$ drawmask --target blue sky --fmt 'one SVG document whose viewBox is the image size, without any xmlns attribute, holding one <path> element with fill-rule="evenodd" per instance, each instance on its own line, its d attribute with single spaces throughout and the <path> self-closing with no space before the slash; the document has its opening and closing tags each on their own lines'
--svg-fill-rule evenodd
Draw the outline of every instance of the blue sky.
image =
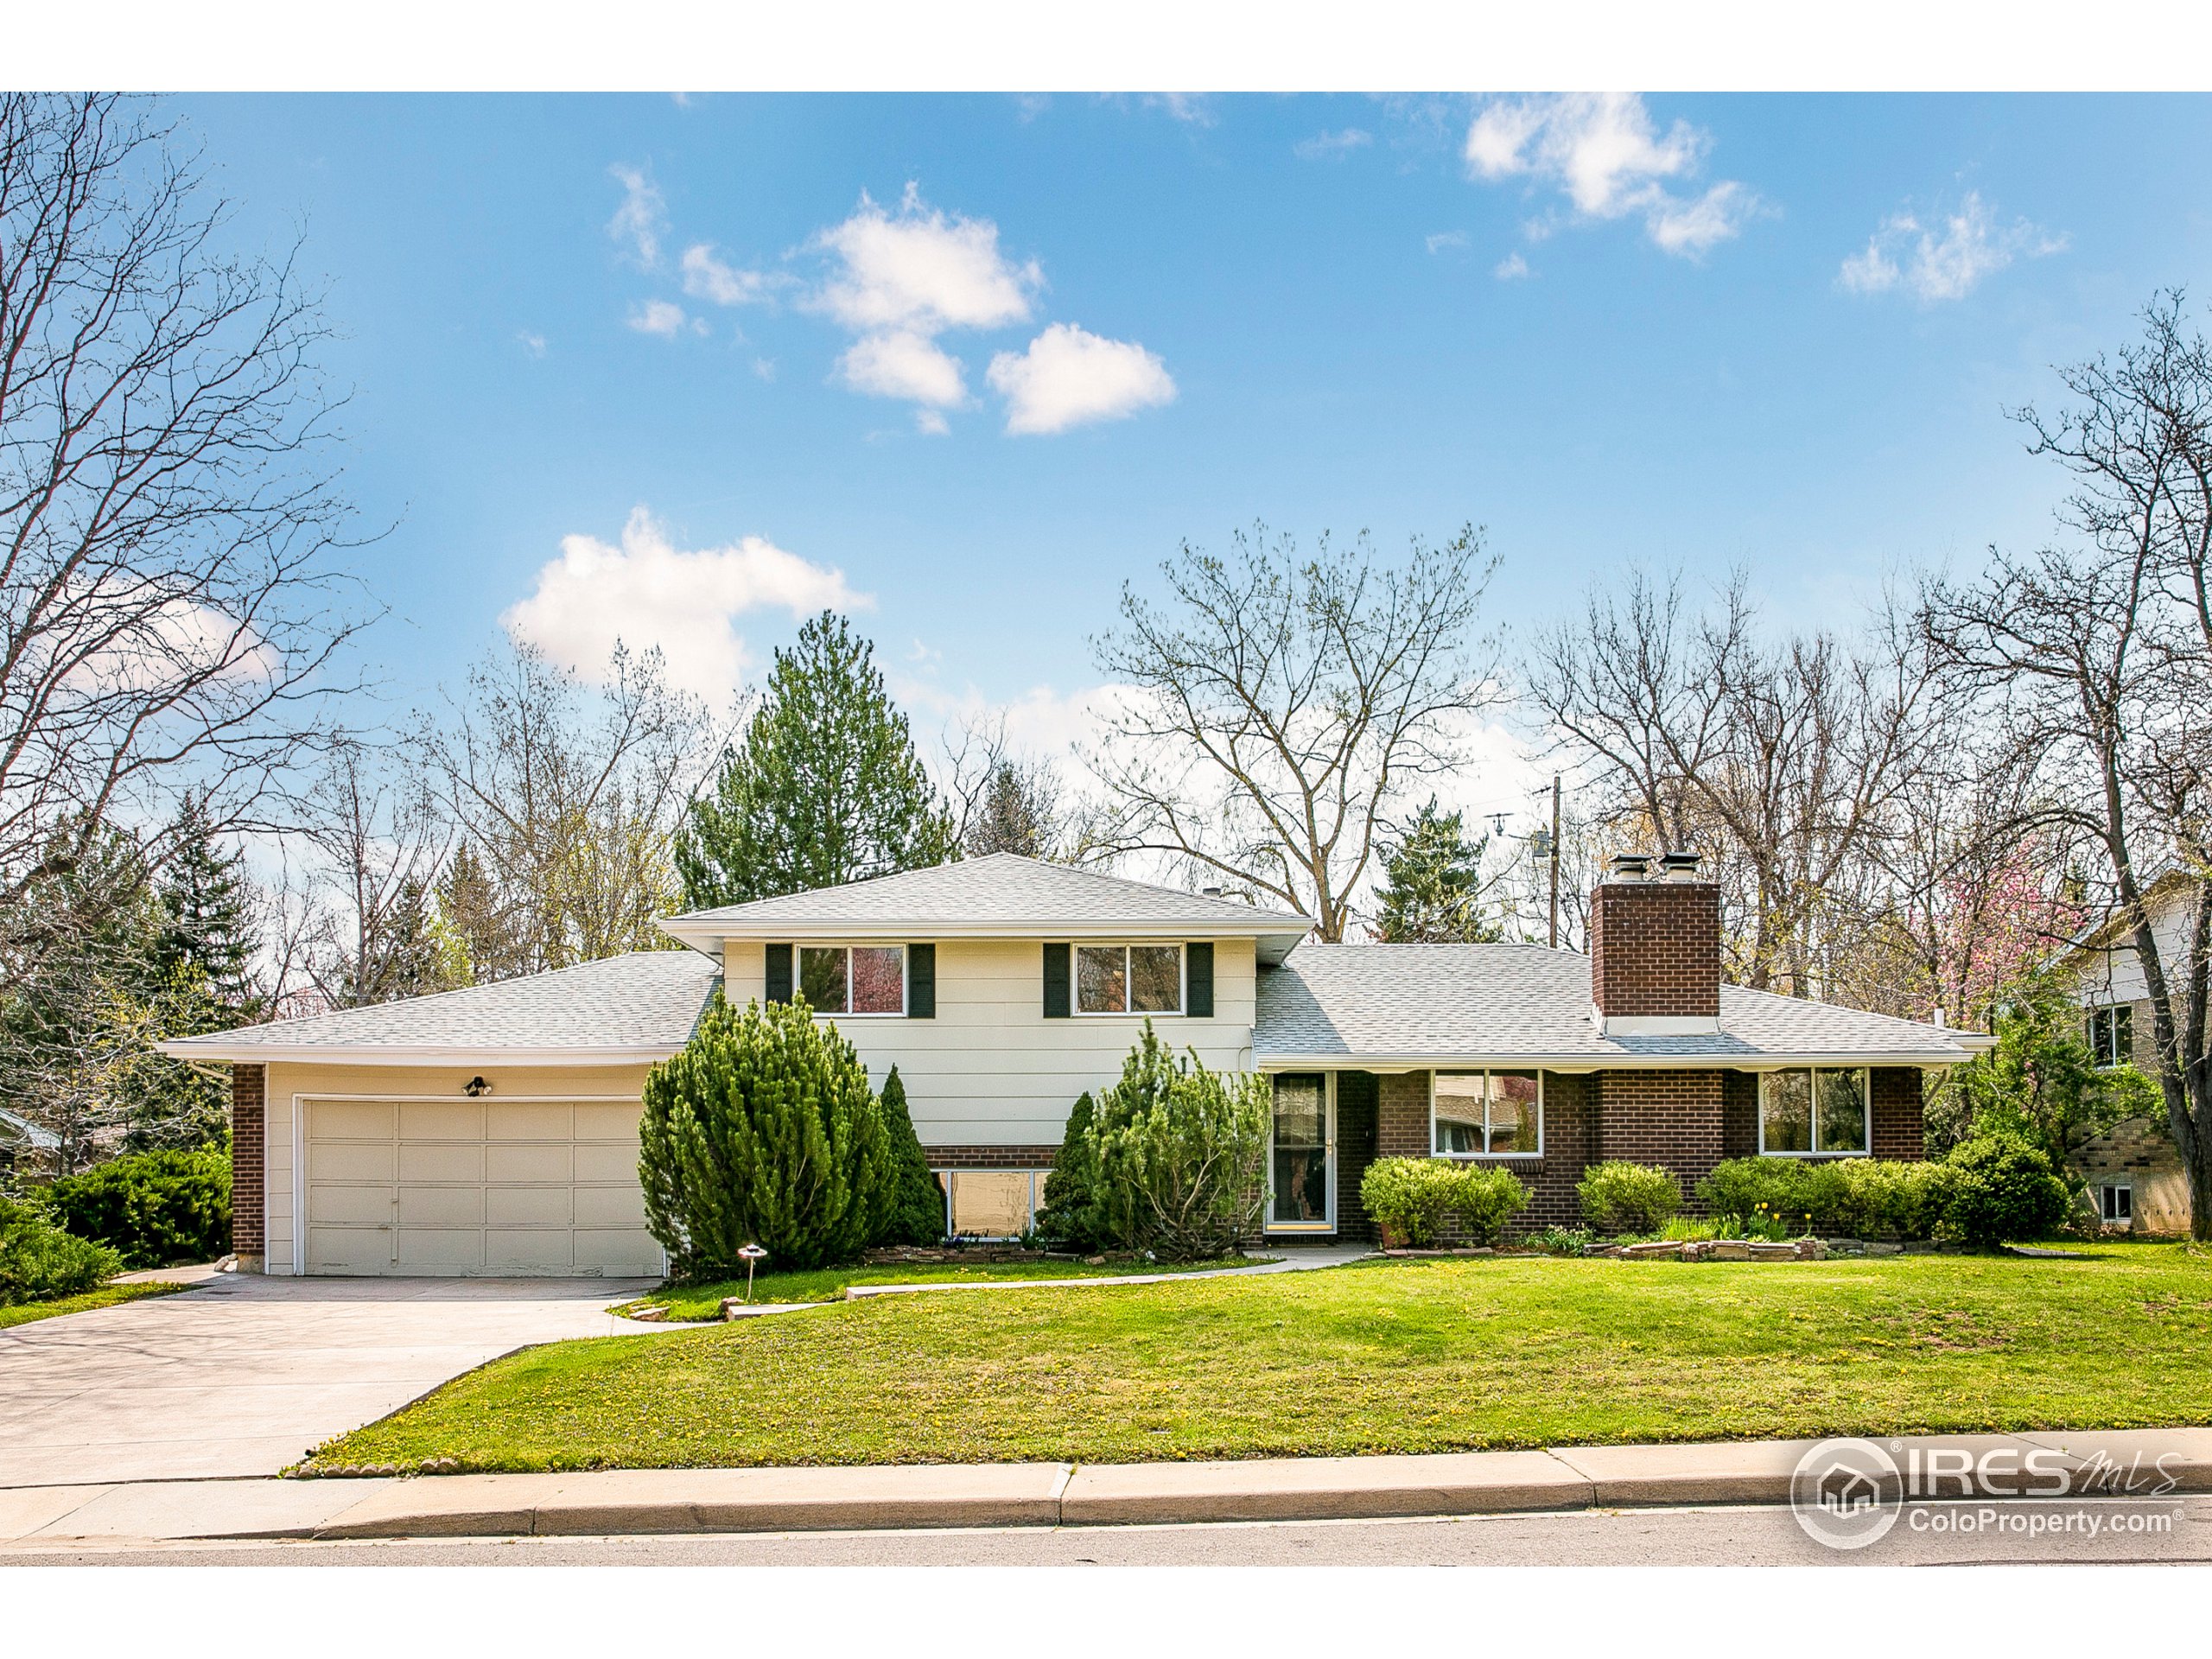
<svg viewBox="0 0 2212 1659">
<path fill-rule="evenodd" d="M 1235 97 L 1208 99 L 882 96 L 208 98 L 181 102 L 251 246 L 304 235 L 303 265 L 327 276 L 354 493 L 370 520 L 396 524 L 359 562 L 390 614 L 373 651 L 401 705 L 458 673 L 509 622 L 588 669 L 609 630 L 658 633 L 688 683 L 713 690 L 757 671 L 805 607 L 849 595 L 928 730 L 962 704 L 1012 703 L 1040 747 L 1072 728 L 1092 673 L 1084 640 L 1180 537 L 1213 543 L 1255 518 L 1301 536 L 1369 529 L 1387 544 L 1483 523 L 1503 560 L 1492 612 L 1510 631 L 1542 622 L 1630 559 L 1714 575 L 1743 563 L 1779 624 L 1839 620 L 1891 572 L 2041 535 L 2057 488 L 2001 411 L 2053 391 L 2047 365 L 2120 342 L 2154 288 L 2196 283 L 2212 245 L 2212 102 L 2195 98 L 1649 96 L 1605 100 Z"/>
</svg>

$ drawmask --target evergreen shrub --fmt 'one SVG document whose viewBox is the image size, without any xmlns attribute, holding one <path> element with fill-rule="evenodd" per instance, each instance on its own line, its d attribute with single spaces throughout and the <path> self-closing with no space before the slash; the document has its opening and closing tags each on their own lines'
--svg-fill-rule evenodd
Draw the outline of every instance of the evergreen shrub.
<svg viewBox="0 0 2212 1659">
<path fill-rule="evenodd" d="M 902 1082 L 894 1064 L 887 1077 L 878 1100 L 891 1153 L 891 1191 L 884 1219 L 873 1241 L 877 1245 L 929 1246 L 943 1242 L 946 1229 L 945 1193 L 929 1162 L 912 1123 Z"/>
<path fill-rule="evenodd" d="M 879 1232 L 893 1195 L 892 1152 L 881 1108 L 852 1046 L 831 1025 L 817 1024 L 803 999 L 736 1011 L 717 990 L 686 1048 L 652 1069 L 645 1084 L 639 1168 L 649 1228 L 668 1253 L 675 1276 L 693 1281 L 730 1276 L 743 1270 L 742 1245 L 757 1243 L 776 1268 L 808 1268 L 854 1260 Z"/>
<path fill-rule="evenodd" d="M 75 1295 L 97 1287 L 124 1268 L 121 1256 L 107 1246 L 72 1235 L 54 1225 L 42 1211 L 29 1204 L 0 1197 L 0 1306 Z"/>
<path fill-rule="evenodd" d="M 46 1190 L 45 1201 L 55 1221 L 71 1234 L 111 1248 L 130 1269 L 212 1262 L 229 1251 L 231 1233 L 232 1160 L 225 1150 L 204 1149 L 193 1151 L 160 1150 L 127 1155 L 55 1180 Z"/>
<path fill-rule="evenodd" d="M 1577 1187 L 1583 1218 L 1601 1234 L 1656 1234 L 1681 1208 L 1682 1194 L 1678 1178 L 1663 1167 L 1621 1160 L 1608 1160 L 1588 1167 Z"/>
<path fill-rule="evenodd" d="M 1147 1021 L 1117 1082 L 1098 1098 L 1085 1141 L 1097 1165 L 1099 1230 L 1105 1242 L 1117 1248 L 1149 1250 L 1166 1261 L 1204 1260 L 1231 1253 L 1260 1227 L 1267 1197 L 1264 1167 L 1273 1088 L 1264 1075 L 1211 1071 L 1192 1054 L 1179 1062 Z"/>
</svg>

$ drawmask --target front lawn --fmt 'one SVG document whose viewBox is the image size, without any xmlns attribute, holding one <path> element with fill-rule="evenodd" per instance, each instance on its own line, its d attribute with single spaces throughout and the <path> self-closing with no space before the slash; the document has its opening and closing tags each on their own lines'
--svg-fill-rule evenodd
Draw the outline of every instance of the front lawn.
<svg viewBox="0 0 2212 1659">
<path fill-rule="evenodd" d="M 2212 1260 L 2177 1245 L 2102 1245 L 2080 1261 L 1926 1255 L 1787 1265 L 1508 1258 L 1385 1262 L 1306 1273 L 1128 1287 L 884 1298 L 667 1335 L 560 1343 L 494 1362 L 386 1420 L 334 1440 L 314 1462 L 327 1467 L 453 1458 L 467 1470 L 1062 1459 L 1091 1461 L 1427 1452 L 1562 1444 L 2190 1424 L 2212 1421 Z"/>
<path fill-rule="evenodd" d="M 147 1297 L 171 1294 L 185 1287 L 179 1284 L 154 1281 L 110 1284 L 78 1295 L 50 1300 L 0 1306 L 0 1329 L 54 1317 L 99 1309 Z"/>
<path fill-rule="evenodd" d="M 983 1263 L 970 1265 L 906 1262 L 759 1274 L 752 1286 L 752 1300 L 763 1304 L 841 1300 L 850 1286 L 902 1283 L 961 1283 L 1144 1275 L 1252 1266 L 1277 1258 L 1248 1255 L 1212 1262 L 1172 1265 L 1138 1262 L 1088 1265 L 1080 1259 Z M 617 1307 L 618 1313 L 648 1306 L 666 1307 L 671 1320 L 718 1320 L 723 1299 L 747 1294 L 746 1281 L 741 1279 L 703 1285 L 671 1287 Z"/>
</svg>

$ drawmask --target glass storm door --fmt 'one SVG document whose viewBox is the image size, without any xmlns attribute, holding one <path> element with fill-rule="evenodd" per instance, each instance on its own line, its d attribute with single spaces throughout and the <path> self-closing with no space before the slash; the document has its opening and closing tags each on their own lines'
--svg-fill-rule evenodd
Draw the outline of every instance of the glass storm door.
<svg viewBox="0 0 2212 1659">
<path fill-rule="evenodd" d="M 1272 1230 L 1330 1230 L 1333 1224 L 1334 1151 L 1330 1092 L 1325 1074 L 1278 1074 L 1274 1085 L 1268 1228 Z"/>
</svg>

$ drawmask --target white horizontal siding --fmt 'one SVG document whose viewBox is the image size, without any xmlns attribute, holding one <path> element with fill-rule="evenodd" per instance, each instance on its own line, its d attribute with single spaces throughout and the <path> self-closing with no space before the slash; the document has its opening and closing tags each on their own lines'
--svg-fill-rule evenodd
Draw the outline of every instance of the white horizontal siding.
<svg viewBox="0 0 2212 1659">
<path fill-rule="evenodd" d="M 937 945 L 937 1014 L 931 1020 L 867 1016 L 837 1022 L 879 1085 L 893 1064 L 898 1066 L 918 1136 L 925 1145 L 1024 1145 L 1058 1142 L 1075 1098 L 1115 1082 L 1142 1027 L 1141 1017 L 1046 1019 L 1042 1011 L 1042 939 L 998 941 L 939 941 Z M 1255 951 L 1249 939 L 1216 942 L 1214 1018 L 1155 1017 L 1155 1031 L 1179 1051 L 1188 1045 L 1210 1068 L 1230 1070 L 1249 1067 L 1255 988 Z M 732 942 L 725 948 L 725 992 L 739 1007 L 765 994 L 765 946 L 758 942 Z"/>
</svg>

